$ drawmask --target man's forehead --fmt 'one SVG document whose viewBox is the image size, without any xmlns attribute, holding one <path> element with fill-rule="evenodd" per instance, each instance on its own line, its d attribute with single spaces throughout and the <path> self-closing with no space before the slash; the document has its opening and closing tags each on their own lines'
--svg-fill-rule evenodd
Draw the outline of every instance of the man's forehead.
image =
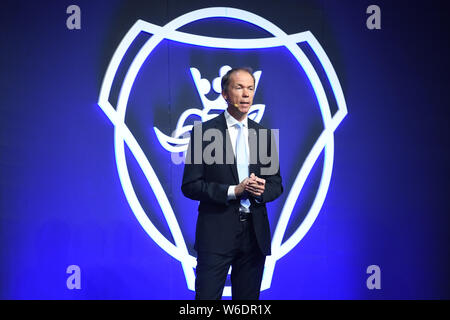
<svg viewBox="0 0 450 320">
<path fill-rule="evenodd" d="M 251 82 L 253 85 L 253 78 L 251 74 L 244 70 L 239 70 L 235 72 L 233 72 L 230 76 L 230 80 L 234 82 L 240 82 L 244 83 L 247 82 Z"/>
</svg>

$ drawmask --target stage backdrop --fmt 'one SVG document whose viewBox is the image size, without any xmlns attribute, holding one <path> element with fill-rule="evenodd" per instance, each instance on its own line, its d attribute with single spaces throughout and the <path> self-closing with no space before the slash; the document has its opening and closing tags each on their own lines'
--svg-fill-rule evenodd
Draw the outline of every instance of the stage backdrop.
<svg viewBox="0 0 450 320">
<path fill-rule="evenodd" d="M 272 236 L 272 254 L 266 261 L 261 299 L 421 299 L 450 298 L 449 284 L 448 185 L 449 141 L 448 34 L 443 31 L 449 17 L 442 4 L 405 1 L 154 1 L 62 1 L 52 4 L 12 0 L 2 6 L 0 20 L 2 33 L 0 127 L 0 299 L 193 299 L 196 253 L 193 247 L 198 203 L 183 197 L 180 189 L 185 151 L 192 123 L 216 117 L 226 106 L 220 95 L 220 77 L 231 67 L 250 66 L 258 83 L 250 117 L 266 127 L 275 129 L 284 189 L 282 196 L 268 205 Z M 223 296 L 229 297 L 229 280 Z"/>
</svg>

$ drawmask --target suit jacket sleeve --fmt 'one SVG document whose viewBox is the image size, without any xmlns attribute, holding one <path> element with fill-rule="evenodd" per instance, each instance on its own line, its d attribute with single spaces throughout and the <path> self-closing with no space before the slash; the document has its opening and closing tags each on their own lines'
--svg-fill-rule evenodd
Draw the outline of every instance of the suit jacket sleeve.
<svg viewBox="0 0 450 320">
<path fill-rule="evenodd" d="M 265 203 L 273 201 L 279 197 L 283 193 L 282 179 L 280 173 L 279 159 L 278 154 L 277 147 L 275 141 L 275 137 L 273 134 L 272 130 L 269 130 L 268 139 L 268 146 L 267 150 L 270 150 L 270 158 L 271 160 L 267 167 L 274 166 L 274 170 L 269 171 L 276 171 L 270 174 L 264 174 L 263 168 L 260 168 L 259 176 L 256 172 L 256 175 L 266 180 L 265 190 L 260 199 L 258 199 L 260 203 Z"/>
<path fill-rule="evenodd" d="M 193 129 L 188 149 L 186 154 L 186 158 L 181 189 L 183 194 L 190 199 L 205 202 L 227 205 L 228 203 L 228 190 L 229 184 L 223 184 L 212 181 L 208 181 L 205 176 L 205 165 L 202 158 L 200 162 L 196 164 L 194 152 L 203 152 L 203 148 L 196 148 L 195 143 L 198 142 L 203 143 L 201 139 L 195 139 L 194 134 L 197 131 Z"/>
</svg>

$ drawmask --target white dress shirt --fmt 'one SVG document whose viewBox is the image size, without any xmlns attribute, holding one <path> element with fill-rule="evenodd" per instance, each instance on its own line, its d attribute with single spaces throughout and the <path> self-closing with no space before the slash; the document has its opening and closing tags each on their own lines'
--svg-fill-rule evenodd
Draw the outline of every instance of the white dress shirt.
<svg viewBox="0 0 450 320">
<path fill-rule="evenodd" d="M 236 144 L 238 129 L 236 125 L 239 121 L 229 114 L 229 113 L 226 109 L 224 114 L 226 121 L 231 142 L 234 153 L 236 149 Z M 248 137 L 248 119 L 247 117 L 241 122 L 243 125 L 243 130 L 248 158 L 250 158 L 249 152 Z M 236 185 L 229 186 L 227 195 L 229 200 L 233 200 L 236 199 L 235 191 Z"/>
</svg>

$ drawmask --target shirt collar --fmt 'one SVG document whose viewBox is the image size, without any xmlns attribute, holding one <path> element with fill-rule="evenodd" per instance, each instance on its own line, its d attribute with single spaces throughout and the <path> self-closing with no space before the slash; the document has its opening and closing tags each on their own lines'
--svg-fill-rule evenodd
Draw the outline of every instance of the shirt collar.
<svg viewBox="0 0 450 320">
<path fill-rule="evenodd" d="M 240 121 L 236 120 L 225 108 L 224 115 L 227 123 L 227 127 L 229 128 L 236 125 Z M 248 117 L 245 117 L 241 122 L 242 123 L 244 127 L 248 127 Z"/>
</svg>

